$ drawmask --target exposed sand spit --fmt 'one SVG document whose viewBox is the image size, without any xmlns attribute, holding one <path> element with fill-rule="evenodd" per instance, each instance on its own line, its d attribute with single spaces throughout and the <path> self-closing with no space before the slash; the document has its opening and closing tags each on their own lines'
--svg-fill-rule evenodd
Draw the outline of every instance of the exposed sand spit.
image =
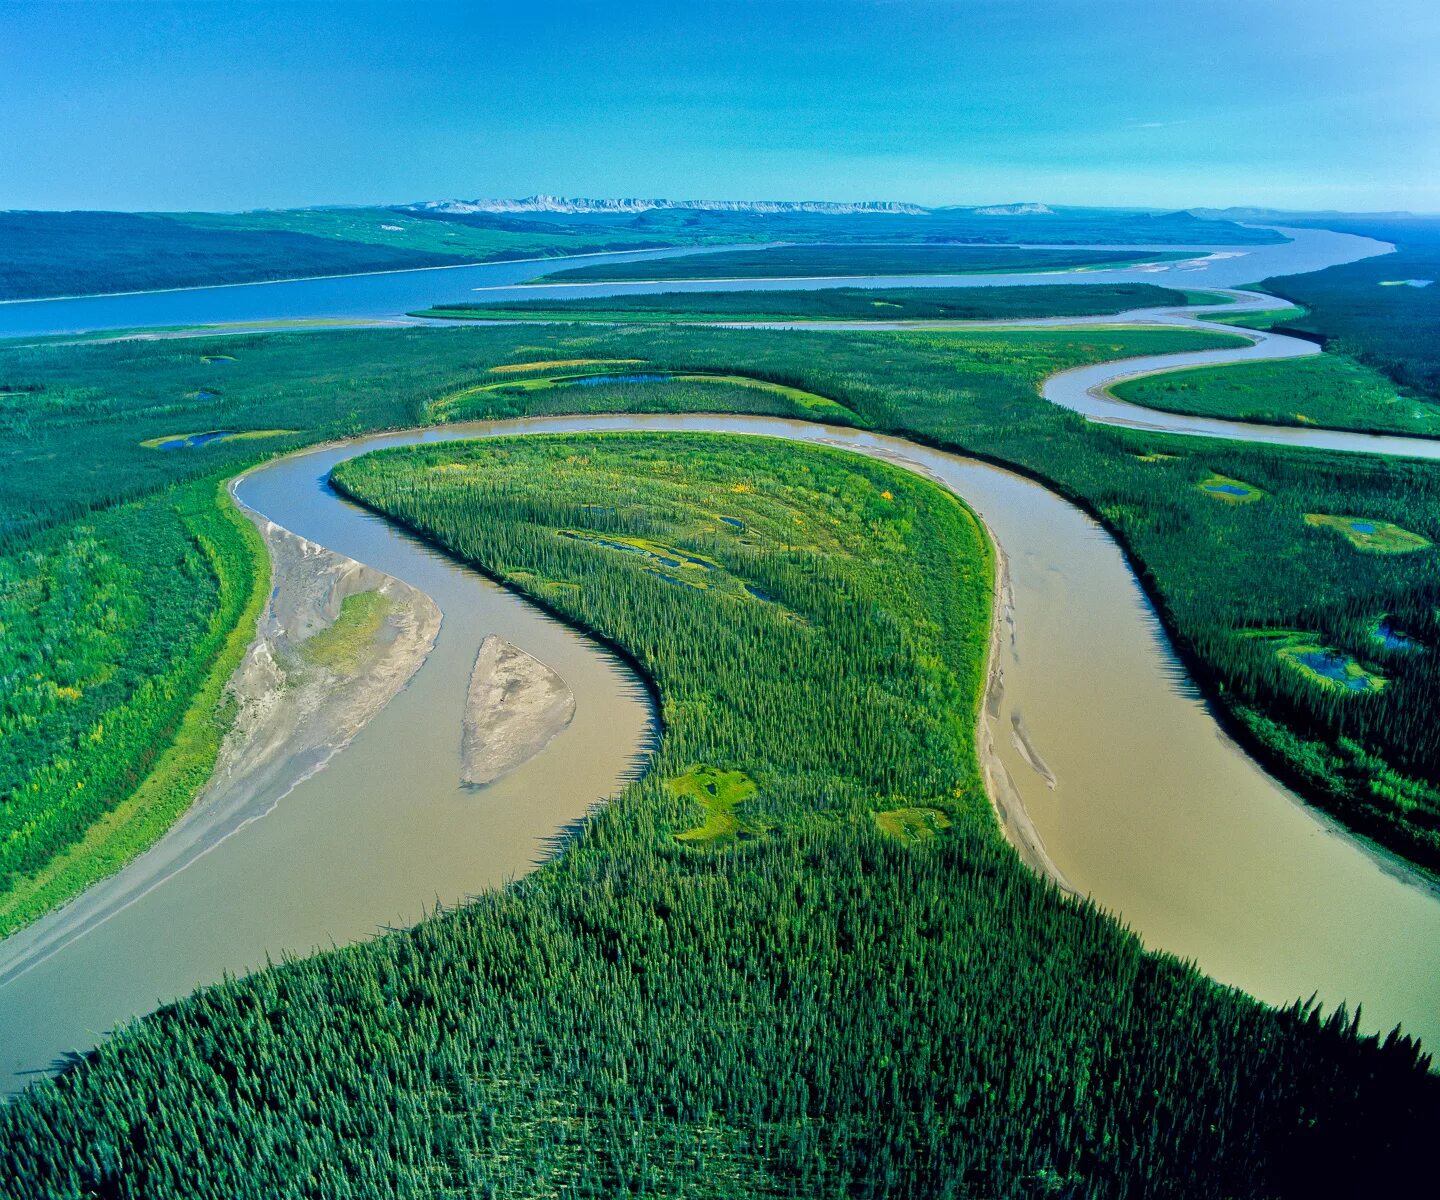
<svg viewBox="0 0 1440 1200">
<path fill-rule="evenodd" d="M 472 673 L 462 727 L 461 782 L 472 787 L 487 784 L 533 757 L 572 721 L 575 711 L 575 697 L 563 678 L 540 660 L 493 634 L 481 644 Z"/>
<path fill-rule="evenodd" d="M 442 613 L 429 597 L 401 581 L 299 537 L 254 514 L 249 514 L 262 533 L 272 558 L 276 587 L 253 642 L 229 687 L 239 710 L 201 804 L 226 796 L 226 805 L 270 792 L 290 774 L 292 783 L 314 770 L 348 742 L 403 687 L 429 654 L 439 630 Z M 354 628 L 342 652 L 319 656 L 307 651 L 316 635 L 341 633 L 336 624 L 347 598 L 373 592 L 380 598 L 372 628 Z"/>
</svg>

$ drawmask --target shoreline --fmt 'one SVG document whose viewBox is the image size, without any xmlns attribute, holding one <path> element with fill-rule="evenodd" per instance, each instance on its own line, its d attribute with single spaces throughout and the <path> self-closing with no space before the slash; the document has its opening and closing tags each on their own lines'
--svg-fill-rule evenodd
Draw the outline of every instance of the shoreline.
<svg viewBox="0 0 1440 1200">
<path fill-rule="evenodd" d="M 403 581 L 298 537 L 241 503 L 234 492 L 243 475 L 230 482 L 226 489 L 239 514 L 256 527 L 265 542 L 273 587 L 244 656 L 226 684 L 225 696 L 237 705 L 237 715 L 206 782 L 183 813 L 153 846 L 118 870 L 0 942 L 0 987 L 12 982 L 198 862 L 228 838 L 267 815 L 305 780 L 323 769 L 401 691 L 430 656 L 443 616 L 431 598 Z M 386 600 L 384 622 L 353 659 L 332 669 L 304 659 L 304 645 L 310 638 L 333 629 L 347 597 L 375 591 Z"/>
<path fill-rule="evenodd" d="M 982 277 L 1001 275 L 1052 276 L 1099 273 L 1153 268 L 1158 273 L 1185 263 L 1201 263 L 1223 256 L 1213 252 L 1190 259 L 1136 260 L 1107 264 L 1085 265 L 1047 269 L 983 270 L 947 272 L 882 274 L 785 276 L 721 277 L 691 277 L 670 279 L 610 280 L 493 285 L 471 289 L 475 292 L 503 290 L 521 290 L 534 291 L 562 288 L 662 287 L 669 284 L 741 284 L 859 280 L 880 278 L 891 279 L 940 279 Z"/>
<path fill-rule="evenodd" d="M 1002 837 L 1032 871 L 1068 895 L 1080 900 L 1081 895 L 1051 858 L 1017 788 L 999 756 L 998 739 L 993 723 L 999 717 L 1004 688 L 1003 654 L 1006 628 L 1010 628 L 1012 646 L 1014 638 L 1014 615 L 1007 554 L 991 526 L 977 510 L 970 508 L 988 536 L 994 555 L 994 582 L 992 590 L 992 612 L 985 685 L 978 707 L 976 751 L 986 791 Z M 938 481 L 934 481 L 959 499 L 958 494 Z"/>
<path fill-rule="evenodd" d="M 378 271 L 361 271 L 189 285 L 168 288 L 140 289 L 100 293 L 86 293 L 0 299 L 0 305 L 33 304 L 152 295 L 161 295 L 210 290 L 404 274 L 542 262 L 557 262 L 565 259 L 660 253 L 684 250 L 707 250 L 706 246 L 677 245 L 644 247 L 628 250 L 587 251 L 574 254 L 546 255 L 508 259 L 490 259 L 426 266 L 392 268 Z M 715 249 L 750 248 L 751 244 L 743 243 L 735 246 L 720 246 Z"/>
</svg>

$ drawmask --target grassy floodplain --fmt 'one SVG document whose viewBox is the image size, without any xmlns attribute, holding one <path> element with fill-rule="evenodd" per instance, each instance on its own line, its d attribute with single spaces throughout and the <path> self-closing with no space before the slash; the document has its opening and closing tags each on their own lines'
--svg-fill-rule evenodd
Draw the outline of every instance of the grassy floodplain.
<svg viewBox="0 0 1440 1200">
<path fill-rule="evenodd" d="M 1111 389 L 1117 398 L 1150 408 L 1192 415 L 1285 425 L 1440 438 L 1440 401 L 1410 392 L 1380 372 L 1343 355 L 1328 353 L 1291 361 L 1244 363 L 1172 372 L 1124 382 Z"/>
<path fill-rule="evenodd" d="M 856 414 L 833 399 L 797 387 L 738 374 L 591 372 L 587 373 L 528 375 L 522 377 L 510 366 L 490 369 L 505 374 L 504 381 L 477 385 L 446 394 L 425 408 L 426 422 L 488 418 L 495 398 L 506 397 L 527 400 L 532 394 L 557 389 L 635 387 L 648 383 L 667 383 L 661 394 L 670 411 L 774 411 L 777 399 L 788 415 L 853 425 Z M 746 393 L 765 393 L 757 399 Z"/>
<path fill-rule="evenodd" d="M 410 315 L 449 319 L 597 323 L 756 322 L 786 320 L 996 320 L 1105 315 L 1141 308 L 1186 305 L 1187 293 L 1147 284 L 1118 285 L 1048 285 L 983 288 L 836 288 L 750 292 L 682 292 L 628 296 L 619 305 L 604 297 L 543 301 L 462 304 L 423 310 Z"/>
<path fill-rule="evenodd" d="M 982 525 L 949 494 L 903 471 L 829 451 L 702 435 L 613 435 L 434 446 L 372 455 L 338 469 L 340 487 L 626 650 L 657 683 L 667 729 L 654 766 L 530 880 L 404 932 L 211 988 L 108 1041 L 84 1069 L 0 1112 L 7 1179 L 47 1179 L 54 1197 L 102 1193 L 275 1196 L 302 1177 L 323 1194 L 806 1196 L 810 1194 L 1279 1196 L 1400 1178 L 1419 1165 L 1440 1092 L 1404 1042 L 1355 1038 L 1344 1021 L 1266 1009 L 1141 946 L 1092 906 L 1067 900 L 1026 870 L 1000 838 L 975 766 L 975 722 L 989 634 L 993 563 Z M 704 589 L 668 585 L 684 571 L 605 543 L 657 546 L 703 563 Z"/>
<path fill-rule="evenodd" d="M 1174 260 L 1190 256 L 1182 251 L 1141 252 L 1125 250 L 1049 249 L 1021 246 L 951 245 L 947 244 L 829 245 L 821 244 L 718 252 L 672 259 L 600 264 L 569 268 L 542 276 L 541 282 L 566 283 L 805 277 L 838 277 L 872 275 L 918 275 L 977 274 L 1115 269 L 1128 266 Z"/>
<path fill-rule="evenodd" d="M 1297 306 L 1284 306 L 1271 309 L 1233 314 L 1217 314 L 1203 315 L 1201 319 L 1233 327 L 1269 330 L 1277 326 L 1293 322 L 1305 315 L 1306 310 Z"/>
</svg>

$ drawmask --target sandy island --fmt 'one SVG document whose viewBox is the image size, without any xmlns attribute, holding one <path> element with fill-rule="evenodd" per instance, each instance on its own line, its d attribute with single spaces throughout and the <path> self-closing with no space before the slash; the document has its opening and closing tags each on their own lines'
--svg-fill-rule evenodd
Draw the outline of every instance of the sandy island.
<svg viewBox="0 0 1440 1200">
<path fill-rule="evenodd" d="M 483 640 L 474 665 L 462 725 L 461 756 L 461 782 L 469 787 L 486 785 L 538 754 L 573 718 L 576 706 L 573 692 L 558 673 L 531 655 L 493 634 Z"/>
</svg>

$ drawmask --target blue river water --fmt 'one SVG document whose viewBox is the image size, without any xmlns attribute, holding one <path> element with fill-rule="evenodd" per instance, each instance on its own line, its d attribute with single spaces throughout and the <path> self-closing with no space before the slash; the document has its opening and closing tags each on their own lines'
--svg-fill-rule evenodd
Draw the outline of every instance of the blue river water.
<svg viewBox="0 0 1440 1200">
<path fill-rule="evenodd" d="M 1299 273 L 1374 255 L 1382 248 L 1370 239 L 1322 230 L 1284 229 L 1291 241 L 1271 245 L 1195 247 L 1195 259 L 1114 270 L 1071 273 L 705 281 L 653 283 L 519 286 L 568 265 L 709 253 L 733 247 L 712 247 L 498 263 L 279 282 L 75 298 L 0 303 L 0 338 L 176 326 L 314 320 L 327 322 L 406 320 L 408 313 L 436 305 L 662 292 L 803 289 L 845 286 L 886 287 L 1040 285 L 1060 283 L 1153 283 L 1182 288 L 1231 287 L 1279 274 Z M 1145 245 L 1124 248 L 1173 250 L 1177 247 Z"/>
</svg>

